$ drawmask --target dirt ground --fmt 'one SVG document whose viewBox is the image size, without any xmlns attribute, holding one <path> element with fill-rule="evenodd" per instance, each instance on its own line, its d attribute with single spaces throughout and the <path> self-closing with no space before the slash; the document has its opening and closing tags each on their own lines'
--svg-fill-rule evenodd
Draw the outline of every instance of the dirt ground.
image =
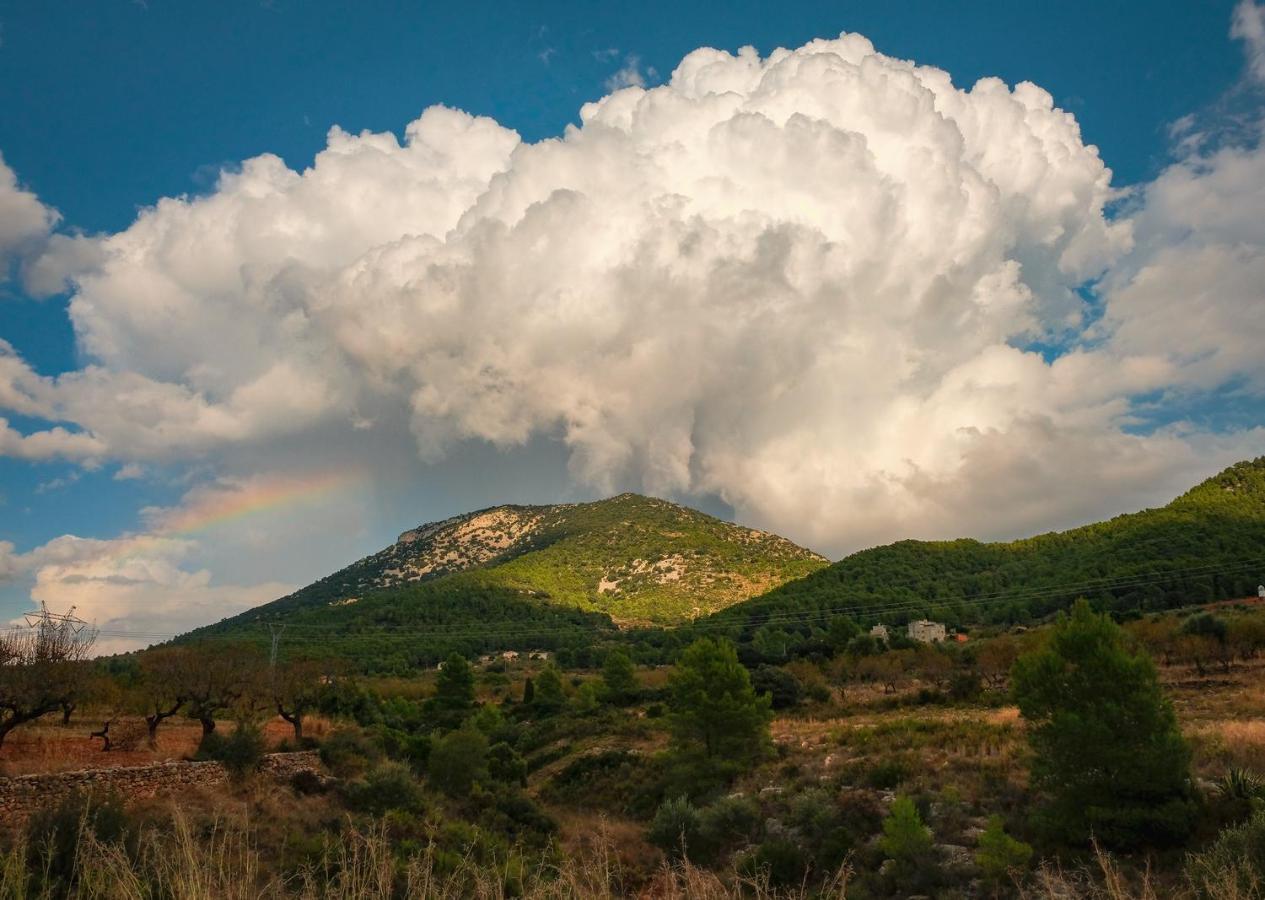
<svg viewBox="0 0 1265 900">
<path fill-rule="evenodd" d="M 74 715 L 69 725 L 62 726 L 60 714 L 23 725 L 10 732 L 0 750 L 0 775 L 16 775 L 141 765 L 164 760 L 185 758 L 195 752 L 201 737 L 201 726 L 197 721 L 175 718 L 167 720 L 159 728 L 157 750 L 149 750 L 142 739 L 137 749 L 102 751 L 102 740 L 88 736 L 102 727 L 102 717 L 90 713 Z M 265 735 L 271 748 L 294 736 L 291 726 L 279 717 L 265 723 Z M 319 738 L 326 725 L 322 721 L 305 722 L 305 732 Z M 217 728 L 232 729 L 232 722 L 217 723 Z"/>
</svg>

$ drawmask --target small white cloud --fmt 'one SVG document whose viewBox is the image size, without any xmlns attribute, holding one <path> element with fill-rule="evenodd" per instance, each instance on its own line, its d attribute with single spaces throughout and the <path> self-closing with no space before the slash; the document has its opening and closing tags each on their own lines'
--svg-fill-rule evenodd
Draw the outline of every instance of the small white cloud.
<svg viewBox="0 0 1265 900">
<path fill-rule="evenodd" d="M 9 267 L 13 262 L 38 250 L 48 238 L 61 217 L 57 211 L 41 203 L 36 194 L 20 186 L 14 171 L 5 164 L 4 159 L 0 155 L 0 282 L 5 279 Z"/>
<path fill-rule="evenodd" d="M 630 87 L 646 88 L 648 78 L 652 78 L 657 74 L 652 67 L 643 73 L 639 57 L 635 55 L 630 55 L 625 58 L 624 65 L 604 82 L 606 89 L 613 92 Z"/>
<path fill-rule="evenodd" d="M 1265 5 L 1259 5 L 1251 0 L 1239 0 L 1234 10 L 1231 31 L 1231 37 L 1243 41 L 1250 75 L 1257 82 L 1265 83 Z"/>
</svg>

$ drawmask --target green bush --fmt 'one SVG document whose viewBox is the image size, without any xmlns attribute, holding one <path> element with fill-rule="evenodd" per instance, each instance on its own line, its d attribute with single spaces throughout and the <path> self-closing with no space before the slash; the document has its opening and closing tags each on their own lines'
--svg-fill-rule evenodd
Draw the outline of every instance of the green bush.
<svg viewBox="0 0 1265 900">
<path fill-rule="evenodd" d="M 476 783 L 484 782 L 489 777 L 487 761 L 488 751 L 487 737 L 474 729 L 463 729 L 452 732 L 438 740 L 433 746 L 428 763 L 428 774 L 436 786 L 445 793 L 455 797 L 468 796 Z"/>
<path fill-rule="evenodd" d="M 527 782 L 527 765 L 525 759 L 510 745 L 503 741 L 492 745 L 488 750 L 487 761 L 489 776 L 496 781 L 525 787 Z"/>
<path fill-rule="evenodd" d="M 683 796 L 663 802 L 655 815 L 647 835 L 650 842 L 673 858 L 689 857 L 695 859 L 695 853 L 703 853 L 702 828 L 702 818 L 698 810 L 692 805 L 687 797 Z"/>
<path fill-rule="evenodd" d="M 75 794 L 54 805 L 36 811 L 26 824 L 27 864 L 32 877 L 32 896 L 74 896 L 76 862 L 81 833 L 90 833 L 104 843 L 118 844 L 130 856 L 136 856 L 139 828 L 117 797 L 108 795 L 98 800 L 84 795 Z"/>
<path fill-rule="evenodd" d="M 768 839 L 759 845 L 753 853 L 744 858 L 739 867 L 740 873 L 749 878 L 766 879 L 771 887 L 786 887 L 799 884 L 803 879 L 810 862 L 803 848 L 782 836 Z"/>
<path fill-rule="evenodd" d="M 247 721 L 239 721 L 231 733 L 226 736 L 216 731 L 205 734 L 194 758 L 202 760 L 212 760 L 220 762 L 233 779 L 240 781 L 258 770 L 267 749 L 263 731 L 258 723 Z"/>
<path fill-rule="evenodd" d="M 627 652 L 621 649 L 615 649 L 607 653 L 603 666 L 602 675 L 603 692 L 606 700 L 618 706 L 635 700 L 639 693 L 639 686 L 636 679 L 634 666 Z"/>
<path fill-rule="evenodd" d="M 423 793 L 408 767 L 398 762 L 384 762 L 371 769 L 362 780 L 350 781 L 344 789 L 345 800 L 350 807 L 359 811 L 380 815 L 390 810 L 400 810 L 413 813 L 423 807 Z"/>
<path fill-rule="evenodd" d="M 364 772 L 375 762 L 381 758 L 381 752 L 368 737 L 356 728 L 343 728 L 335 731 L 322 742 L 319 752 L 322 763 L 340 778 L 354 777 Z"/>
<path fill-rule="evenodd" d="M 1265 881 L 1265 810 L 1257 810 L 1247 822 L 1224 829 L 1204 852 L 1188 855 L 1185 867 L 1186 878 L 1194 895 L 1202 900 L 1223 900 L 1227 898 L 1259 898 Z"/>
<path fill-rule="evenodd" d="M 704 808 L 700 815 L 700 836 L 705 844 L 717 848 L 730 847 L 757 837 L 762 825 L 760 806 L 753 798 L 733 796 L 721 798 Z"/>
<path fill-rule="evenodd" d="M 802 685 L 794 675 L 784 669 L 774 666 L 762 665 L 755 670 L 751 677 L 752 689 L 759 695 L 769 694 L 772 708 L 780 710 L 793 707 L 799 703 L 802 695 Z"/>
<path fill-rule="evenodd" d="M 898 796 L 894 801 L 888 815 L 883 822 L 883 835 L 879 844 L 883 852 L 899 866 L 913 866 L 923 860 L 932 851 L 933 843 L 931 831 L 923 822 L 912 799 L 906 796 Z"/>
<path fill-rule="evenodd" d="M 1028 844 L 1011 837 L 1005 832 L 1003 820 L 1000 816 L 994 816 L 989 819 L 987 827 L 979 838 L 975 861 L 986 879 L 995 884 L 1000 885 L 1008 880 L 1012 872 L 1025 870 L 1030 863 L 1034 849 Z"/>
</svg>

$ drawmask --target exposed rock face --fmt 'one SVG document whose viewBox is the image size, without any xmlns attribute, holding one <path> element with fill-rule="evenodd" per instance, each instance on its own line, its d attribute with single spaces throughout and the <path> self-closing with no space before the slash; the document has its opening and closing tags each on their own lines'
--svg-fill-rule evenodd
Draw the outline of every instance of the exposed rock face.
<svg viewBox="0 0 1265 900">
<path fill-rule="evenodd" d="M 495 507 L 418 526 L 402 533 L 394 544 L 281 600 L 237 616 L 232 622 L 281 618 L 298 609 L 344 614 L 349 605 L 358 612 L 375 593 L 472 572 L 480 582 L 534 600 L 608 614 L 618 623 L 674 623 L 721 609 L 827 565 L 823 558 L 778 536 L 734 524 L 664 500 L 630 493 L 591 503 Z M 469 589 L 469 581 L 454 588 L 454 597 Z"/>
</svg>

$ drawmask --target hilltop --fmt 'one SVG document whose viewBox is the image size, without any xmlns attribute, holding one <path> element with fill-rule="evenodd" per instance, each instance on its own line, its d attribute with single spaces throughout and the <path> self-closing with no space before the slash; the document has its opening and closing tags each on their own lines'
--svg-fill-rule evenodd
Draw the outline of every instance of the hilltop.
<svg viewBox="0 0 1265 900">
<path fill-rule="evenodd" d="M 350 634 L 368 637 L 374 629 L 425 631 L 427 639 L 446 632 L 463 640 L 466 648 L 510 646 L 571 633 L 628 624 L 673 625 L 714 612 L 827 565 L 826 559 L 776 535 L 743 527 L 667 501 L 630 493 L 591 503 L 494 507 L 422 525 L 402 533 L 394 544 L 288 596 L 193 633 L 191 637 L 259 632 L 263 622 L 287 622 L 301 629 L 333 629 L 343 645 Z"/>
<path fill-rule="evenodd" d="M 1026 623 L 1064 607 L 1079 595 L 1118 612 L 1149 610 L 1255 595 L 1258 584 L 1265 580 L 1265 461 L 1265 457 L 1233 465 L 1160 508 L 1117 516 L 1107 521 L 1015 541 L 986 543 L 968 539 L 945 541 L 903 541 L 859 552 L 719 614 L 714 618 L 749 630 L 774 617 L 791 630 L 807 631 L 833 614 L 849 610 L 862 621 L 904 622 L 924 615 L 953 623 L 999 622 Z"/>
</svg>

